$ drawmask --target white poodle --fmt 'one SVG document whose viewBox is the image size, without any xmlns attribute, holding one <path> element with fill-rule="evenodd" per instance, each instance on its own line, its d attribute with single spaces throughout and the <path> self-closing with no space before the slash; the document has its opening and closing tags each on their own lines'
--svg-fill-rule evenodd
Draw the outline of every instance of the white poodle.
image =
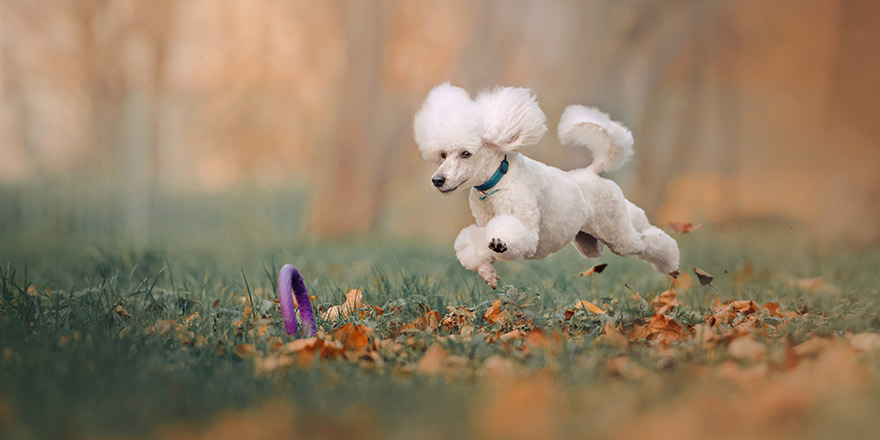
<svg viewBox="0 0 880 440">
<path fill-rule="evenodd" d="M 498 276 L 493 264 L 495 260 L 542 259 L 572 241 L 583 257 L 599 257 L 605 244 L 614 253 L 624 256 L 635 255 L 653 264 L 658 271 L 675 277 L 678 273 L 679 251 L 677 244 L 669 235 L 649 223 L 643 210 L 627 200 L 618 185 L 598 174 L 619 169 L 632 155 L 633 138 L 628 130 L 598 109 L 575 105 L 566 108 L 557 127 L 561 143 L 583 146 L 591 152 L 594 161 L 586 168 L 564 171 L 523 156 L 519 151 L 538 142 L 546 130 L 545 117 L 529 89 L 502 86 L 482 93 L 473 100 L 464 89 L 445 83 L 431 90 L 414 120 L 414 136 L 424 158 L 440 165 L 431 182 L 441 193 L 448 194 L 461 187 L 470 186 L 470 206 L 477 224 L 466 227 L 455 240 L 456 255 L 463 266 L 476 271 L 491 288 L 497 288 Z"/>
</svg>

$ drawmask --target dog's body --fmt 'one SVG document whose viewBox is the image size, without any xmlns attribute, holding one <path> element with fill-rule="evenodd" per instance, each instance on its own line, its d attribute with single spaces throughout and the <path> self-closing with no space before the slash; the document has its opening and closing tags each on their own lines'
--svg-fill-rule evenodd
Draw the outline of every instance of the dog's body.
<svg viewBox="0 0 880 440">
<path fill-rule="evenodd" d="M 462 230 L 455 242 L 456 255 L 464 267 L 478 272 L 489 286 L 496 288 L 498 277 L 493 265 L 495 260 L 542 259 L 572 241 L 583 257 L 600 257 L 604 245 L 620 256 L 635 255 L 653 264 L 658 271 L 675 276 L 678 268 L 679 252 L 676 242 L 664 232 L 649 223 L 643 210 L 626 200 L 619 186 L 598 173 L 616 170 L 632 156 L 632 137 L 629 131 L 600 111 L 582 106 L 571 106 L 564 112 L 559 125 L 559 138 L 564 143 L 584 146 L 593 153 L 593 163 L 587 168 L 565 171 L 528 158 L 519 153 L 520 148 L 536 143 L 546 130 L 544 116 L 528 89 L 505 87 L 482 93 L 474 100 L 463 90 L 447 83 L 432 89 L 415 119 L 415 137 L 424 157 L 441 165 L 431 181 L 444 194 L 466 185 L 471 186 L 470 207 L 477 223 Z"/>
</svg>

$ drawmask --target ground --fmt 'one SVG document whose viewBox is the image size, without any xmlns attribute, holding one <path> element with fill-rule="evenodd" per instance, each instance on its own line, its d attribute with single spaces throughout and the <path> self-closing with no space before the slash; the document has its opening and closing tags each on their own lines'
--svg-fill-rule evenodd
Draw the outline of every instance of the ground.
<svg viewBox="0 0 880 440">
<path fill-rule="evenodd" d="M 392 238 L 313 242 L 168 244 L 140 249 L 92 241 L 36 244 L 23 241 L 0 251 L 0 437 L 5 438 L 513 438 L 781 438 L 876 437 L 880 407 L 880 249 L 821 248 L 777 225 L 759 225 L 735 230 L 704 228 L 674 235 L 682 245 L 682 275 L 675 284 L 640 260 L 610 256 L 586 261 L 570 248 L 539 262 L 499 262 L 500 288 L 494 292 L 456 262 L 451 246 L 397 241 Z M 318 335 L 287 336 L 282 325 L 275 287 L 277 271 L 283 263 L 293 263 L 302 271 L 317 311 Z"/>
</svg>

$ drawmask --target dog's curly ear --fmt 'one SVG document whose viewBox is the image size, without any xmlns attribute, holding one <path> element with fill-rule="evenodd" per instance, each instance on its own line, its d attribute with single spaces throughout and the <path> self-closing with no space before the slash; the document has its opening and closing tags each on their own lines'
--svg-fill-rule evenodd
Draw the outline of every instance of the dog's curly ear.
<svg viewBox="0 0 880 440">
<path fill-rule="evenodd" d="M 537 143 L 548 129 L 545 124 L 546 118 L 530 89 L 510 87 L 498 87 L 492 90 L 483 92 L 475 99 L 484 124 L 483 141 L 506 152 L 517 151 L 522 148 Z"/>
</svg>

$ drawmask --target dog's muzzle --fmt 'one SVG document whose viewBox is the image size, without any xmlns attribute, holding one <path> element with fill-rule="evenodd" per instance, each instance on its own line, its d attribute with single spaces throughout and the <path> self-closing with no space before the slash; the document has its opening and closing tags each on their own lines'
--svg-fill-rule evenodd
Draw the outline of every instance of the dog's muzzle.
<svg viewBox="0 0 880 440">
<path fill-rule="evenodd" d="M 445 177 L 439 176 L 434 176 L 436 177 L 432 177 L 431 181 L 434 186 L 438 188 L 442 187 L 445 183 L 446 181 Z"/>
</svg>

